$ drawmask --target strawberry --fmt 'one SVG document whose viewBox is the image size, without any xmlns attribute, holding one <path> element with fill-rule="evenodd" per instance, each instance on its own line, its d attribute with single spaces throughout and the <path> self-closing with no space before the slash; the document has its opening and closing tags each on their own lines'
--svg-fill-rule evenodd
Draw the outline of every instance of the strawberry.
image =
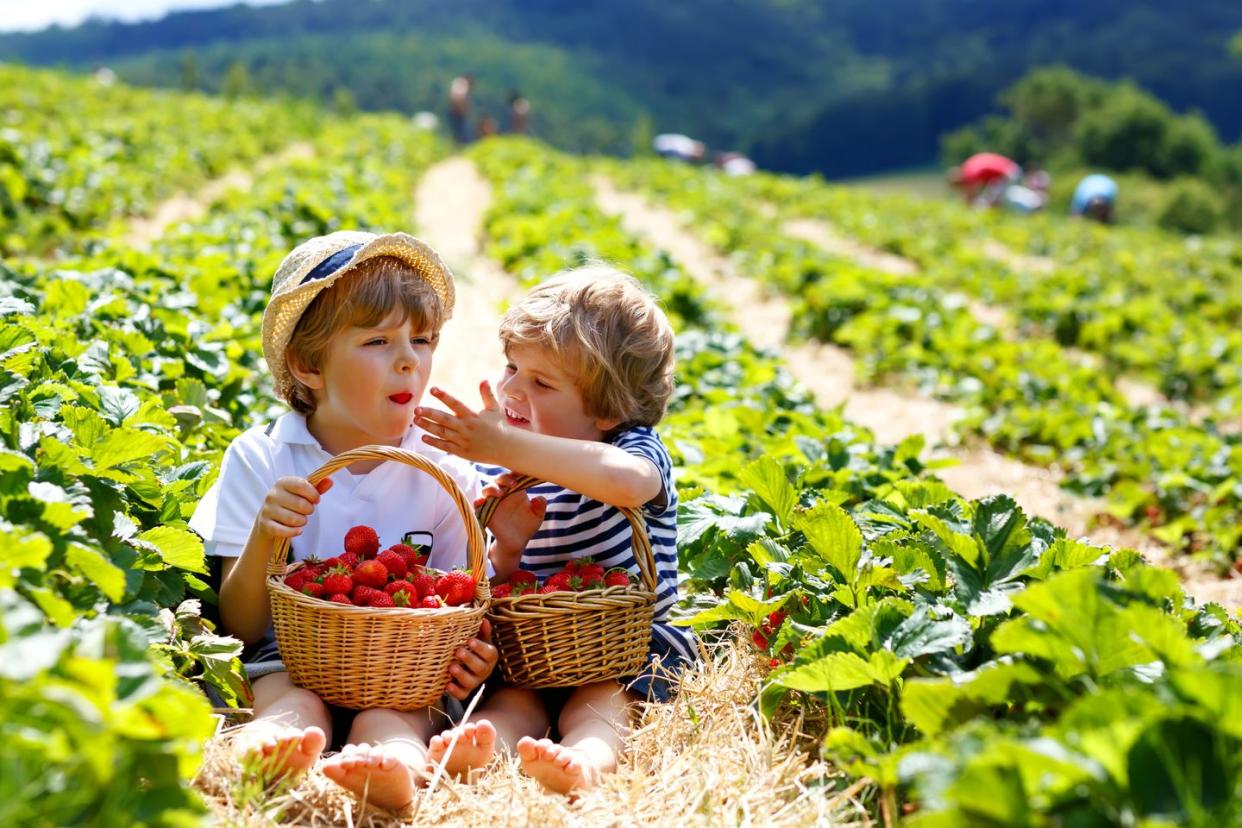
<svg viewBox="0 0 1242 828">
<path fill-rule="evenodd" d="M 621 568 L 614 568 L 607 571 L 604 576 L 604 587 L 620 586 L 624 587 L 630 585 L 630 577 L 628 572 Z"/>
<path fill-rule="evenodd" d="M 387 595 L 386 593 L 381 592 L 371 598 L 367 606 L 378 608 L 391 608 L 396 606 L 392 596 Z"/>
<path fill-rule="evenodd" d="M 389 547 L 386 551 L 390 551 L 399 555 L 405 563 L 408 571 L 415 566 L 425 562 L 425 556 L 420 556 L 412 547 L 404 543 L 397 543 Z M 422 562 L 418 559 L 423 557 Z"/>
<path fill-rule="evenodd" d="M 342 564 L 342 558 L 335 556 L 325 559 L 320 565 L 323 571 L 327 571 Z"/>
<path fill-rule="evenodd" d="M 512 589 L 511 595 L 515 597 L 527 594 L 535 593 L 539 587 L 537 581 L 532 580 L 530 581 L 521 581 L 511 585 Z"/>
<path fill-rule="evenodd" d="M 579 575 L 571 577 L 571 584 L 575 589 L 580 591 L 589 589 L 602 588 L 604 584 L 602 575 L 592 572 L 587 575 L 582 575 L 582 570 L 579 570 Z"/>
<path fill-rule="evenodd" d="M 581 567 L 593 564 L 593 559 L 589 557 L 584 557 L 579 559 L 571 559 L 564 564 L 563 571 L 571 574 L 575 574 L 579 571 Z"/>
<path fill-rule="evenodd" d="M 522 570 L 517 570 L 508 578 L 508 583 L 516 587 L 520 584 L 527 584 L 533 586 L 537 584 L 537 579 L 533 572 Z"/>
<path fill-rule="evenodd" d="M 350 596 L 355 604 L 361 606 L 367 606 L 374 597 L 379 594 L 384 594 L 382 591 L 369 586 L 356 584 Z"/>
<path fill-rule="evenodd" d="M 436 580 L 435 587 L 436 594 L 443 598 L 446 604 L 452 606 L 468 605 L 472 602 L 475 591 L 475 581 L 471 573 L 461 570 L 455 570 L 446 573 Z"/>
<path fill-rule="evenodd" d="M 400 580 L 406 577 L 408 568 L 404 558 L 398 552 L 388 549 L 378 554 L 376 560 L 383 564 L 384 566 L 393 577 Z"/>
<path fill-rule="evenodd" d="M 324 584 L 312 581 L 303 584 L 300 591 L 309 596 L 317 598 L 322 597 L 325 593 L 325 589 Z"/>
<path fill-rule="evenodd" d="M 411 582 L 412 583 L 419 598 L 425 598 L 429 596 L 435 596 L 436 592 L 435 588 L 436 580 L 434 576 L 424 573 L 414 576 Z"/>
<path fill-rule="evenodd" d="M 300 591 L 301 587 L 310 579 L 304 567 L 286 575 L 284 582 L 285 584 L 295 591 Z"/>
<path fill-rule="evenodd" d="M 546 583 L 536 591 L 539 594 L 546 594 L 563 591 L 566 591 L 559 588 L 551 583 Z"/>
<path fill-rule="evenodd" d="M 377 533 L 370 527 L 363 525 L 358 525 L 348 530 L 344 539 L 344 552 L 352 552 L 364 559 L 374 558 L 379 550 L 379 541 Z"/>
<path fill-rule="evenodd" d="M 347 594 L 342 594 L 338 593 L 332 595 L 327 599 L 331 602 L 347 605 L 353 605 L 353 602 Z"/>
<path fill-rule="evenodd" d="M 553 591 L 567 591 L 571 590 L 571 578 L 574 576 L 563 571 L 550 576 L 545 582 L 545 587 L 553 587 Z M 544 592 L 544 588 L 539 591 Z"/>
<path fill-rule="evenodd" d="M 577 575 L 586 581 L 589 580 L 602 582 L 606 573 L 602 565 L 594 563 L 578 566 Z"/>
<path fill-rule="evenodd" d="M 338 593 L 347 594 L 352 591 L 354 584 L 349 570 L 343 565 L 338 565 L 326 573 L 322 584 L 329 595 Z"/>
<path fill-rule="evenodd" d="M 336 557 L 341 563 L 352 571 L 362 559 L 355 553 L 346 552 Z"/>
<path fill-rule="evenodd" d="M 389 574 L 387 568 L 377 560 L 363 560 L 355 569 L 353 573 L 353 579 L 355 583 L 378 589 L 382 589 L 388 581 Z"/>
<path fill-rule="evenodd" d="M 512 593 L 514 588 L 511 584 L 503 583 L 492 588 L 492 598 L 497 599 L 508 598 Z"/>
<path fill-rule="evenodd" d="M 402 608 L 416 607 L 420 601 L 415 594 L 405 590 L 401 590 L 390 594 L 395 606 Z"/>
<path fill-rule="evenodd" d="M 323 560 L 314 555 L 311 555 L 304 559 L 302 570 L 306 572 L 309 580 L 313 580 L 319 577 L 324 571 Z"/>
<path fill-rule="evenodd" d="M 439 597 L 435 595 L 429 595 L 421 599 L 418 605 L 420 608 L 435 609 L 441 608 L 445 605 Z"/>
</svg>

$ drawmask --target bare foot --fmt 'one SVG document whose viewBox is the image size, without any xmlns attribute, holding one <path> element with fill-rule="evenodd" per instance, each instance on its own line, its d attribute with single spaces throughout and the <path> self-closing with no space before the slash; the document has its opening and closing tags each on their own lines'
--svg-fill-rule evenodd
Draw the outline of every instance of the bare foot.
<svg viewBox="0 0 1242 828">
<path fill-rule="evenodd" d="M 413 775 L 407 766 L 380 746 L 361 744 L 357 745 L 346 745 L 341 752 L 325 760 L 322 765 L 323 772 L 329 779 L 370 803 L 389 810 L 399 810 L 412 802 L 415 785 Z"/>
<path fill-rule="evenodd" d="M 324 731 L 314 725 L 304 729 L 262 722 L 256 722 L 239 729 L 234 741 L 234 749 L 239 760 L 245 767 L 252 768 L 266 778 L 280 779 L 300 774 L 312 767 L 325 746 L 326 738 Z"/>
<path fill-rule="evenodd" d="M 583 752 L 557 744 L 546 738 L 537 740 L 524 736 L 516 745 L 523 770 L 551 791 L 564 794 L 593 788 L 598 780 L 598 772 Z"/>
<path fill-rule="evenodd" d="M 496 730 L 489 720 L 482 719 L 476 722 L 470 722 L 432 737 L 428 744 L 427 758 L 429 775 L 434 773 L 434 766 L 443 762 L 445 772 L 457 778 L 469 779 L 471 772 L 485 767 L 495 755 Z M 455 733 L 458 739 L 449 754 L 445 757 Z"/>
</svg>

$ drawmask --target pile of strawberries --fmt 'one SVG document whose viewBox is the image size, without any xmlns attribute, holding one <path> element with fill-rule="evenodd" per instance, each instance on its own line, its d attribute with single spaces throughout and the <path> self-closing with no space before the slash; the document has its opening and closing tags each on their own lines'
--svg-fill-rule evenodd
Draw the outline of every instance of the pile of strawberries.
<svg viewBox="0 0 1242 828">
<path fill-rule="evenodd" d="M 295 591 L 338 604 L 384 608 L 396 607 L 437 609 L 442 607 L 469 605 L 475 597 L 475 582 L 469 571 L 459 570 L 441 573 L 426 566 L 427 558 L 408 545 L 399 543 L 381 551 L 377 533 L 371 527 L 359 525 L 351 528 L 344 537 L 344 553 L 322 561 L 309 557 L 302 567 L 285 576 L 285 584 Z"/>
<path fill-rule="evenodd" d="M 536 593 L 541 594 L 569 591 L 575 592 L 619 586 L 624 587 L 637 583 L 626 570 L 618 567 L 607 570 L 588 557 L 569 561 L 561 570 L 547 577 L 541 585 L 533 573 L 521 570 L 515 571 L 507 582 L 492 587 L 492 597 L 498 599 Z"/>
</svg>

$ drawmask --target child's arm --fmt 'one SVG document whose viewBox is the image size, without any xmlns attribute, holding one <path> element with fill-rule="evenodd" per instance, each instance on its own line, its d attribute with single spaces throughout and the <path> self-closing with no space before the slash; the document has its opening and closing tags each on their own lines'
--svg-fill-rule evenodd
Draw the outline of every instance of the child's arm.
<svg viewBox="0 0 1242 828">
<path fill-rule="evenodd" d="M 485 406 L 477 413 L 441 389 L 433 388 L 430 392 L 447 405 L 452 413 L 421 407 L 416 410 L 416 423 L 430 433 L 422 439 L 428 444 L 470 460 L 502 466 L 555 484 L 608 504 L 620 507 L 639 507 L 659 496 L 662 490 L 661 476 L 653 463 L 607 443 L 550 436 L 511 427 L 505 421 L 488 383 L 484 381 L 479 388 Z"/>
<path fill-rule="evenodd" d="M 271 620 L 269 602 L 266 592 L 266 571 L 273 547 L 279 538 L 292 538 L 300 535 L 322 494 L 331 487 L 331 479 L 323 479 L 316 488 L 303 478 L 287 477 L 279 479 L 268 493 L 256 518 L 241 557 L 224 562 L 219 601 L 221 621 L 226 631 L 248 644 L 261 639 Z"/>
</svg>

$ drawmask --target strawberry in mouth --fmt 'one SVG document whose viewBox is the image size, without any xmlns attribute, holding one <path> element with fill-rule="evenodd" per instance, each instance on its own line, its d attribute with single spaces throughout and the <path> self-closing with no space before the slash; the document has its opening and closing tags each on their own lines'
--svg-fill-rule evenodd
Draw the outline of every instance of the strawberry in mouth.
<svg viewBox="0 0 1242 828">
<path fill-rule="evenodd" d="M 409 403 L 412 399 L 412 394 L 409 392 L 402 392 L 396 394 L 390 395 L 389 399 L 394 402 L 403 405 Z"/>
<path fill-rule="evenodd" d="M 504 412 L 509 423 L 516 426 L 521 426 L 528 427 L 530 424 L 530 420 L 520 416 L 506 406 Z"/>
</svg>

